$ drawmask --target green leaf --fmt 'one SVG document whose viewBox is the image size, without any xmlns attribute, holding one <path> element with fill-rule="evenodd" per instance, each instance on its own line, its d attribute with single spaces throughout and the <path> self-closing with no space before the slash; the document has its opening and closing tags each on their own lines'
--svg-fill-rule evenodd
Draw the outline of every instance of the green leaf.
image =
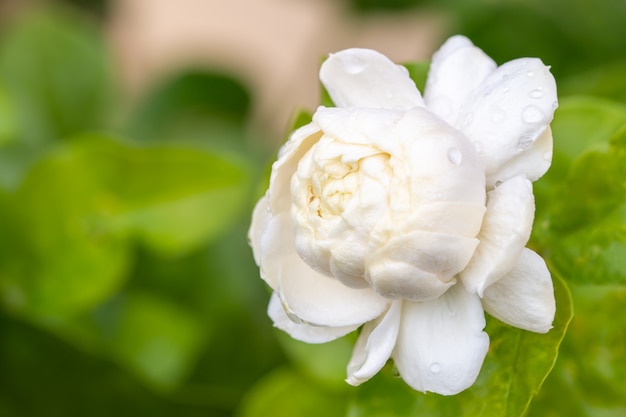
<svg viewBox="0 0 626 417">
<path fill-rule="evenodd" d="M 573 314 L 571 297 L 565 283 L 558 277 L 554 277 L 555 295 L 557 302 L 557 312 L 554 323 L 554 328 L 547 334 L 536 334 L 508 326 L 494 319 L 489 319 L 486 331 L 490 337 L 490 349 L 477 381 L 471 388 L 455 396 L 446 397 L 435 394 L 424 394 L 413 391 L 399 378 L 394 378 L 388 368 L 370 381 L 360 386 L 351 404 L 348 416 L 353 417 L 380 417 L 421 416 L 464 417 L 518 417 L 523 415 L 554 365 L 559 347 Z"/>
<path fill-rule="evenodd" d="M 163 299 L 142 294 L 135 294 L 124 299 L 117 315 L 117 322 L 113 324 L 113 334 L 105 341 L 117 357 L 141 377 L 156 387 L 166 389 L 175 387 L 189 374 L 209 333 L 205 325 L 195 316 L 181 307 L 167 302 Z"/>
<path fill-rule="evenodd" d="M 24 14 L 10 27 L 0 47 L 0 81 L 5 85 L 10 96 L 14 101 L 21 131 L 21 139 L 30 146 L 37 146 L 53 140 L 58 140 L 83 130 L 103 127 L 106 121 L 113 88 L 107 61 L 107 54 L 103 37 L 90 22 L 72 13 L 56 8 L 55 12 L 45 11 Z"/>
<path fill-rule="evenodd" d="M 255 417 L 262 416 L 285 417 L 316 417 L 320 416 L 331 417 L 343 417 L 345 413 L 345 397 L 326 390 L 322 387 L 309 381 L 301 375 L 287 369 L 278 369 L 259 382 L 255 388 L 245 398 L 239 411 L 236 415 L 240 417 Z"/>
<path fill-rule="evenodd" d="M 336 389 L 345 389 L 349 386 L 345 383 L 346 373 L 346 367 L 350 359 L 356 338 L 354 334 L 323 344 L 309 344 L 295 340 L 285 333 L 277 330 L 278 340 L 288 356 L 301 372 L 329 388 Z"/>
<path fill-rule="evenodd" d="M 536 222 L 532 242 L 542 249 L 552 266 L 574 283 L 597 283 L 626 282 L 626 265 L 623 261 L 626 250 L 626 184 L 623 180 L 626 176 L 626 106 L 606 100 L 576 98 L 565 102 L 553 124 L 555 143 L 554 166 L 544 178 L 537 182 L 535 187 L 537 204 Z"/>
<path fill-rule="evenodd" d="M 131 243 L 137 239 L 152 249 L 168 255 L 181 255 L 215 238 L 231 226 L 246 207 L 250 178 L 244 162 L 197 150 L 175 147 L 139 147 L 126 145 L 102 136 L 86 135 L 48 156 L 35 166 L 17 191 L 7 197 L 6 233 L 0 258 L 0 292 L 5 303 L 15 309 L 37 315 L 71 314 L 99 303 L 116 290 L 124 280 L 131 256 Z"/>
</svg>

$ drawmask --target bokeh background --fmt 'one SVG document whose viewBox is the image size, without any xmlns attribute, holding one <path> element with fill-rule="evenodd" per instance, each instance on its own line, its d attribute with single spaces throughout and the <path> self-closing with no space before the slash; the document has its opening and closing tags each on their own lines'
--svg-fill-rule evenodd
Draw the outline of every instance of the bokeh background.
<svg viewBox="0 0 626 417">
<path fill-rule="evenodd" d="M 316 72 L 325 55 L 350 46 L 377 48 L 397 62 L 426 61 L 448 36 L 462 32 L 499 63 L 523 56 L 541 57 L 556 77 L 561 103 L 568 103 L 561 120 L 585 120 L 582 130 L 613 137 L 626 123 L 626 2 L 622 0 L 429 0 L 81 0 L 51 1 L 0 0 L 0 416 L 241 416 L 400 416 L 403 412 L 353 406 L 364 394 L 342 382 L 354 337 L 319 346 L 303 345 L 274 330 L 265 312 L 270 293 L 260 278 L 245 237 L 252 207 L 265 188 L 269 165 L 287 134 L 298 109 L 314 110 L 321 97 Z M 543 200 L 555 210 L 539 214 L 533 244 L 548 258 L 554 254 L 554 272 L 569 282 L 576 312 L 555 367 L 528 412 L 533 416 L 626 416 L 626 200 L 626 174 L 621 166 L 588 162 L 591 168 L 576 173 L 583 178 L 550 202 L 550 182 L 538 182 L 538 211 Z M 561 242 L 554 231 L 564 230 L 580 242 L 590 236 L 594 252 L 583 259 L 553 248 Z M 609 233 L 588 235 L 581 225 L 610 217 Z M 579 211 L 567 225 L 550 226 L 549 219 L 567 211 L 570 204 Z M 578 133 L 561 122 L 555 142 L 568 142 L 559 132 Z M 407 415 L 422 415 L 419 409 L 407 410 Z M 565 171 L 560 164 L 553 177 Z"/>
</svg>

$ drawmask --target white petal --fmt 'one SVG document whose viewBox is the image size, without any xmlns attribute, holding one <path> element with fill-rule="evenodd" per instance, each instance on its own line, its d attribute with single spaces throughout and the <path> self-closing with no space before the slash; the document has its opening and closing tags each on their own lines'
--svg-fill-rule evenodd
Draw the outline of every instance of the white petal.
<svg viewBox="0 0 626 417">
<path fill-rule="evenodd" d="M 362 329 L 354 349 L 352 357 L 347 368 L 347 382 L 352 385 L 356 386 L 368 380 L 376 374 L 386 363 L 390 357 L 396 342 L 399 328 L 401 313 L 402 301 L 397 301 L 392 303 L 388 310 L 384 315 L 373 321 L 366 323 Z"/>
<path fill-rule="evenodd" d="M 405 68 L 397 65 L 383 55 L 373 50 L 353 48 L 341 51 L 330 55 L 320 68 L 320 78 L 336 106 L 341 107 L 400 108 L 398 109 L 407 109 L 417 106 L 423 106 L 423 100 L 418 90 Z"/>
<path fill-rule="evenodd" d="M 490 176 L 493 184 L 505 181 L 516 176 L 524 175 L 531 181 L 535 181 L 544 175 L 550 167 L 552 161 L 553 147 L 553 139 L 551 129 L 549 125 L 544 132 L 539 137 L 528 150 L 517 155 L 510 160 L 496 172 Z"/>
<path fill-rule="evenodd" d="M 479 233 L 485 211 L 485 206 L 473 203 L 442 201 L 436 201 L 422 202 L 415 208 L 411 214 L 411 218 L 406 225 L 407 228 L 455 235 L 472 238 Z"/>
<path fill-rule="evenodd" d="M 488 193 L 487 209 L 481 231 L 478 236 L 480 242 L 474 255 L 465 270 L 460 273 L 461 280 L 468 291 L 482 295 L 484 289 L 498 280 L 513 267 L 529 238 L 534 217 L 534 198 L 532 190 L 532 183 L 524 177 L 516 177 L 503 183 Z"/>
<path fill-rule="evenodd" d="M 494 284 L 485 289 L 483 299 L 483 306 L 488 313 L 502 321 L 519 328 L 540 333 L 546 333 L 551 329 L 556 309 L 553 285 L 549 271 L 543 258 L 531 250 L 526 248 L 522 253 L 517 263 L 511 271 Z"/>
<path fill-rule="evenodd" d="M 556 83 L 548 68 L 537 58 L 524 58 L 508 62 L 498 68 L 481 83 L 468 98 L 461 111 L 461 116 L 455 126 L 464 132 L 470 141 L 474 143 L 486 167 L 487 183 L 491 188 L 499 179 L 494 176 L 513 158 L 529 149 L 545 130 L 551 121 L 557 105 Z M 534 164 L 529 164 L 528 171 L 535 171 Z M 525 171 L 520 174 L 532 176 Z M 540 159 L 544 156 L 532 154 Z"/>
<path fill-rule="evenodd" d="M 327 327 L 313 326 L 303 323 L 296 323 L 289 319 L 282 306 L 279 297 L 274 293 L 271 298 L 268 308 L 268 316 L 272 319 L 274 326 L 284 331 L 295 339 L 308 343 L 325 343 L 343 336 L 355 330 L 359 325 L 340 327 Z"/>
<path fill-rule="evenodd" d="M 454 126 L 459 116 L 460 109 L 471 93 L 488 75 L 496 69 L 496 63 L 481 50 L 473 45 L 468 39 L 462 36 L 454 36 L 446 41 L 443 45 L 433 56 L 427 80 L 424 97 L 427 108 Z"/>
<path fill-rule="evenodd" d="M 248 234 L 249 245 L 251 245 L 255 262 L 259 265 L 261 261 L 260 246 L 261 237 L 272 218 L 269 207 L 269 202 L 267 196 L 263 196 L 257 203 L 253 211 L 252 219 Z"/>
<path fill-rule="evenodd" d="M 273 163 L 269 189 L 270 206 L 273 213 L 289 210 L 291 202 L 291 196 L 290 187 L 291 179 L 297 168 L 299 162 L 307 151 L 319 140 L 322 134 L 318 127 L 315 123 L 311 123 L 296 130 L 280 150 L 277 160 Z"/>
<path fill-rule="evenodd" d="M 410 386 L 419 391 L 428 391 L 446 395 L 453 395 L 470 387 L 476 380 L 489 346 L 489 338 L 483 330 L 485 326 L 485 319 L 479 297 L 468 293 L 461 285 L 456 285 L 441 297 L 430 301 L 420 302 L 403 302 L 401 323 L 395 350 L 392 356 L 401 376 Z"/>
<path fill-rule="evenodd" d="M 473 254 L 478 243 L 477 239 L 437 233 L 420 231 L 415 231 L 397 235 L 392 238 L 379 250 L 372 255 L 367 266 L 369 275 L 369 280 L 378 293 L 390 298 L 402 298 L 416 301 L 434 298 L 444 293 L 450 286 L 456 282 L 453 277 L 466 266 Z"/>
<path fill-rule="evenodd" d="M 261 272 L 261 276 L 274 291 L 278 291 L 282 267 L 281 263 L 283 258 L 290 255 L 292 250 L 292 244 L 290 243 L 293 239 L 288 213 L 283 213 L 272 217 L 261 234 L 258 249 L 259 265 Z"/>
</svg>

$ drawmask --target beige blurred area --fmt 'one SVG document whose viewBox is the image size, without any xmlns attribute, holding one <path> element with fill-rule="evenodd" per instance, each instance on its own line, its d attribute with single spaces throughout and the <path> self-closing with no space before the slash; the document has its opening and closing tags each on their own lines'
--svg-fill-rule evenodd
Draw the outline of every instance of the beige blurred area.
<svg viewBox="0 0 626 417">
<path fill-rule="evenodd" d="M 419 11 L 385 15 L 358 16 L 346 8 L 346 2 L 330 0 L 113 0 L 107 29 L 123 83 L 131 97 L 137 97 L 161 79 L 186 67 L 204 67 L 234 75 L 252 90 L 254 97 L 252 127 L 261 128 L 274 137 L 281 138 L 292 113 L 298 108 L 314 109 L 318 102 L 319 92 L 317 78 L 317 71 L 322 58 L 332 52 L 350 47 L 365 47 L 379 50 L 397 62 L 428 59 L 440 41 L 445 30 L 446 20 L 440 13 Z"/>
</svg>

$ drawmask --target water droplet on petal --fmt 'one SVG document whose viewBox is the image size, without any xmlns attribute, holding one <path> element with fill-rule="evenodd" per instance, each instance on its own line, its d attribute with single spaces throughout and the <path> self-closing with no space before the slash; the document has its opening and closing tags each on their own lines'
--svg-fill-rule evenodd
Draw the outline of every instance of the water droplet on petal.
<svg viewBox="0 0 626 417">
<path fill-rule="evenodd" d="M 529 97 L 536 99 L 538 99 L 543 98 L 544 94 L 543 90 L 542 92 L 542 87 L 540 87 L 538 88 L 533 90 L 529 92 Z"/>
<path fill-rule="evenodd" d="M 491 114 L 491 118 L 493 122 L 498 123 L 499 123 L 503 122 L 506 118 L 506 114 L 503 110 L 499 109 L 494 109 Z"/>
<path fill-rule="evenodd" d="M 455 165 L 459 165 L 462 161 L 462 154 L 459 149 L 455 148 L 450 148 L 447 153 L 448 160 L 453 164 Z"/>
<path fill-rule="evenodd" d="M 510 92 L 510 88 L 509 87 L 505 87 L 503 90 L 504 93 L 508 93 Z"/>
<path fill-rule="evenodd" d="M 534 142 L 530 139 L 520 139 L 520 140 L 517 145 L 517 148 L 521 150 L 526 150 L 531 147 Z"/>
<path fill-rule="evenodd" d="M 529 70 L 529 71 L 526 72 L 526 74 L 528 77 L 532 77 L 534 76 L 534 72 Z"/>
<path fill-rule="evenodd" d="M 352 55 L 347 55 L 342 57 L 340 61 L 345 71 L 350 74 L 357 74 L 363 71 L 365 64 L 362 59 L 356 56 Z"/>
<path fill-rule="evenodd" d="M 502 185 L 503 181 L 498 180 L 498 181 L 495 182 L 495 187 L 500 187 L 498 186 Z"/>
<path fill-rule="evenodd" d="M 558 101 L 554 101 L 552 104 L 552 108 L 554 109 L 558 108 Z"/>
<path fill-rule="evenodd" d="M 432 373 L 437 374 L 441 371 L 442 367 L 441 364 L 437 363 L 438 362 L 433 362 L 430 366 L 429 368 Z"/>
<path fill-rule="evenodd" d="M 473 145 L 477 153 L 482 153 L 483 149 L 483 147 L 481 143 L 479 142 L 473 142 Z"/>
<path fill-rule="evenodd" d="M 529 105 L 523 110 L 522 115 L 522 121 L 525 123 L 535 123 L 539 122 L 543 119 L 544 115 L 541 109 L 533 105 Z"/>
</svg>

